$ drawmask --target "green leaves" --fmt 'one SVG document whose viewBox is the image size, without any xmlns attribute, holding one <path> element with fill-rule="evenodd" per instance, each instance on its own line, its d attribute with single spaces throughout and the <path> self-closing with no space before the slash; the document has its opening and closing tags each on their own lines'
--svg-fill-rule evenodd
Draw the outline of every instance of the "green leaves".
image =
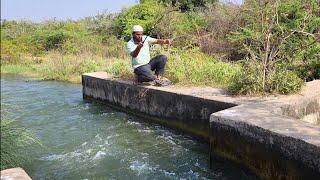
<svg viewBox="0 0 320 180">
<path fill-rule="evenodd" d="M 242 43 L 246 42 L 246 41 L 254 38 L 253 33 L 254 35 L 254 31 L 252 29 L 248 28 L 241 28 L 241 29 L 235 32 L 231 32 L 231 34 L 227 36 L 229 37 L 230 42 L 235 43 Z"/>
<path fill-rule="evenodd" d="M 151 31 L 155 17 L 157 11 L 163 7 L 160 5 L 155 4 L 154 1 L 144 1 L 143 3 L 136 5 L 131 8 L 127 9 L 126 8 L 118 18 L 117 21 L 118 27 L 119 25 L 121 29 L 121 33 L 120 36 L 126 40 L 130 39 L 132 33 L 132 29 L 133 25 L 141 25 L 144 29 L 144 31 L 147 35 Z"/>
<path fill-rule="evenodd" d="M 53 31 L 39 31 L 34 34 L 31 36 L 30 37 L 29 43 L 32 45 L 32 52 L 34 55 L 38 55 L 42 53 L 45 51 L 54 50 L 62 47 L 62 46 L 68 39 L 72 37 L 70 33 L 68 31 L 60 30 L 57 30 Z"/>
<path fill-rule="evenodd" d="M 287 70 L 292 67 L 292 64 L 305 64 L 302 66 L 306 68 L 314 62 L 319 59 L 319 55 L 317 37 L 319 33 L 319 6 L 314 5 L 318 3 L 317 0 L 290 0 L 267 1 L 261 4 L 257 1 L 247 0 L 244 9 L 243 14 L 245 22 L 242 27 L 228 35 L 228 39 L 240 47 L 239 53 L 243 53 L 250 63 L 258 64 L 259 69 L 255 69 L 257 72 L 250 72 L 242 74 L 242 79 L 235 79 L 235 86 L 231 87 L 234 93 L 240 93 L 245 92 L 249 93 L 256 92 L 274 92 L 283 93 L 296 92 L 302 85 L 296 72 Z M 250 81 L 250 77 L 257 77 L 257 81 Z M 241 80 L 246 78 L 249 84 Z M 276 69 L 281 64 L 282 70 Z M 286 81 L 294 82 L 291 84 Z M 259 78 L 263 81 L 258 80 Z"/>
</svg>

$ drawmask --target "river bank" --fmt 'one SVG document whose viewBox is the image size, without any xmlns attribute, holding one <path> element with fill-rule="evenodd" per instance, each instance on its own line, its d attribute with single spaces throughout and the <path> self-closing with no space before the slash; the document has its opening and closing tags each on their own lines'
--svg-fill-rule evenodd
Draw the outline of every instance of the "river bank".
<svg viewBox="0 0 320 180">
<path fill-rule="evenodd" d="M 14 74 L 32 78 L 36 78 L 40 80 L 54 80 L 72 83 L 79 84 L 81 83 L 81 75 L 77 74 L 70 74 L 66 76 L 66 75 L 61 74 L 60 76 L 57 72 L 57 74 L 53 74 L 47 71 L 43 70 L 43 66 L 38 64 L 5 64 L 1 65 L 1 74 Z"/>
</svg>

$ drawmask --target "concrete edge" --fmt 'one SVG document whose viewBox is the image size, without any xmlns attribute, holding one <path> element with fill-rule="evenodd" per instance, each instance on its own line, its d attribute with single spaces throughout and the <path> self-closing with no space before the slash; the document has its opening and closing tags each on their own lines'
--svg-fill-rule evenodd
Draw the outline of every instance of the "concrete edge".
<svg viewBox="0 0 320 180">
<path fill-rule="evenodd" d="M 21 168 L 19 167 L 15 168 L 7 169 L 1 171 L 1 180 L 31 180 L 30 176 Z"/>
<path fill-rule="evenodd" d="M 320 127 L 314 126 L 310 124 L 298 121 L 294 119 L 274 114 L 256 104 L 249 104 L 245 105 L 241 105 L 224 110 L 211 114 L 210 119 L 210 153 L 218 155 L 222 157 L 244 165 L 251 170 L 263 178 L 271 178 L 271 179 L 283 177 L 291 179 L 311 177 L 320 177 Z"/>
</svg>

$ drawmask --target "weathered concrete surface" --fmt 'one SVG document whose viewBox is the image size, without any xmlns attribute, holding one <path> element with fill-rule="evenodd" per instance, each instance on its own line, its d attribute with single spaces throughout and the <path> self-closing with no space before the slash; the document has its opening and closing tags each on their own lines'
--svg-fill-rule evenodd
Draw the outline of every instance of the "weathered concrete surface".
<svg viewBox="0 0 320 180">
<path fill-rule="evenodd" d="M 1 180 L 31 180 L 31 179 L 25 171 L 21 168 L 13 168 L 9 169 L 3 170 L 1 172 Z"/>
<path fill-rule="evenodd" d="M 308 82 L 301 92 L 298 94 L 287 96 L 278 97 L 277 99 L 269 100 L 265 103 L 268 107 L 272 105 L 272 107 L 271 111 L 278 114 L 284 115 L 298 119 L 307 122 L 314 124 L 320 125 L 320 80 L 313 80 L 315 81 Z"/>
<path fill-rule="evenodd" d="M 114 80 L 105 73 L 98 73 L 84 74 L 82 78 L 83 88 L 83 94 L 85 99 L 89 99 L 91 98 L 105 102 L 122 109 L 141 116 L 148 115 L 148 120 L 149 119 L 168 126 L 174 128 L 187 132 L 209 141 L 209 117 L 211 113 L 235 106 L 236 104 L 214 100 L 210 100 L 198 97 L 175 92 L 166 91 L 163 87 L 163 89 L 131 85 L 133 83 L 124 81 Z"/>
<path fill-rule="evenodd" d="M 320 179 L 320 127 L 316 126 L 289 118 L 271 113 L 266 106 L 262 104 L 253 103 L 238 106 L 214 113 L 210 116 L 210 141 L 211 163 L 214 163 L 215 155 L 225 158 L 246 166 L 248 168 L 263 179 Z"/>
<path fill-rule="evenodd" d="M 224 90 L 212 88 L 179 87 L 175 86 L 169 87 L 139 86 L 133 85 L 132 82 L 114 79 L 103 72 L 94 73 L 84 74 L 82 78 L 84 98 L 99 100 L 117 108 L 142 116 L 146 116 L 150 120 L 190 133 L 196 136 L 201 137 L 210 142 L 210 157 L 212 164 L 214 158 L 219 157 L 226 158 L 246 167 L 260 177 L 266 179 L 320 179 L 320 126 L 297 120 L 302 109 L 305 116 L 318 116 L 319 108 L 319 90 L 314 88 L 320 86 L 320 81 L 309 82 L 301 94 L 288 96 L 273 95 L 266 97 L 230 97 Z"/>
</svg>

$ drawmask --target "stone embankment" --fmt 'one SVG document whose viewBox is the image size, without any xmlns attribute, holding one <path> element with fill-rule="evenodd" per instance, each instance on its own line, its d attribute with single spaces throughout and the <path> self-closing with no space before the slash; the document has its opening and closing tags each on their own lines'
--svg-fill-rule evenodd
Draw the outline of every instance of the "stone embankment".
<svg viewBox="0 0 320 180">
<path fill-rule="evenodd" d="M 192 88 L 172 86 L 168 87 L 138 86 L 129 81 L 114 79 L 104 72 L 82 74 L 83 98 L 96 100 L 130 113 L 143 117 L 148 121 L 156 122 L 164 125 L 193 135 L 210 143 L 210 164 L 213 165 L 216 160 L 222 158 L 230 160 L 245 167 L 263 179 L 320 179 L 320 130 L 319 121 L 320 103 L 319 80 L 307 83 L 306 87 L 300 94 L 291 96 L 251 97 L 232 97 L 222 90 L 213 88 Z"/>
</svg>

